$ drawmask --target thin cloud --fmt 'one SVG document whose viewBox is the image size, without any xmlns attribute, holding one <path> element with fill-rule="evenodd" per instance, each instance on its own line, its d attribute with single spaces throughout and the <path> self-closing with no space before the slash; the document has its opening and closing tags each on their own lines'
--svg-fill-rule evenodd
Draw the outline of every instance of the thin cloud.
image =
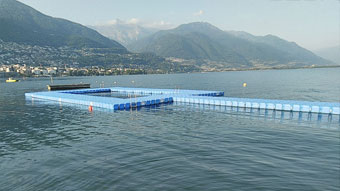
<svg viewBox="0 0 340 191">
<path fill-rule="evenodd" d="M 128 20 L 127 23 L 128 24 L 136 24 L 140 23 L 140 20 L 137 18 L 132 18 Z"/>
<path fill-rule="evenodd" d="M 167 22 L 163 20 L 157 21 L 150 21 L 142 20 L 138 18 L 130 18 L 132 19 L 123 20 L 119 19 L 115 19 L 103 22 L 98 22 L 94 25 L 100 26 L 117 25 L 121 24 L 130 25 L 138 25 L 143 27 L 159 29 L 169 29 L 174 27 L 174 24 Z"/>
<path fill-rule="evenodd" d="M 165 29 L 173 28 L 173 24 L 169 22 L 166 22 L 162 20 L 160 21 L 148 22 L 144 22 L 141 26 L 147 27 L 150 28 Z"/>
<path fill-rule="evenodd" d="M 204 14 L 204 11 L 203 10 L 199 10 L 199 11 L 194 13 L 193 15 L 196 16 L 200 16 Z"/>
</svg>

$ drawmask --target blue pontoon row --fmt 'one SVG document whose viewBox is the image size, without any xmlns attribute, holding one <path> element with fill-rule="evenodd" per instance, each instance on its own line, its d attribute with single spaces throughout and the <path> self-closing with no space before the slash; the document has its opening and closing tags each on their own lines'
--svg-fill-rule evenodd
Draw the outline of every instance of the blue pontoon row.
<svg viewBox="0 0 340 191">
<path fill-rule="evenodd" d="M 191 90 L 173 89 L 161 89 L 139 88 L 115 87 L 110 88 L 101 88 L 76 90 L 60 91 L 44 92 L 26 93 L 25 96 L 32 99 L 41 99 L 53 101 L 84 105 L 94 107 L 116 110 L 120 110 L 146 106 L 175 102 L 198 104 L 204 104 L 221 106 L 270 110 L 316 113 L 331 114 L 340 115 L 340 103 L 322 102 L 311 102 L 305 101 L 283 100 L 257 99 L 223 97 L 225 92 L 219 91 Z M 128 99 L 109 97 L 93 96 L 93 94 L 108 93 L 111 92 L 119 93 L 129 95 Z M 139 95 L 140 97 L 134 96 L 135 95 Z"/>
</svg>

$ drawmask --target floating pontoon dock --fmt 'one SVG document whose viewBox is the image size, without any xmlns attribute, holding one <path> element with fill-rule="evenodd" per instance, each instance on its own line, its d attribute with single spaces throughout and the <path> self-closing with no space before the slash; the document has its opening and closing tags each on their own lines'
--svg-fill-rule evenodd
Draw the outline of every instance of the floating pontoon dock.
<svg viewBox="0 0 340 191">
<path fill-rule="evenodd" d="M 223 97 L 225 92 L 219 91 L 187 90 L 171 89 L 130 88 L 121 87 L 114 87 L 110 88 L 102 88 L 47 92 L 26 93 L 25 96 L 29 99 L 41 99 L 67 103 L 84 105 L 96 108 L 96 107 L 114 110 L 121 110 L 146 106 L 155 105 L 166 103 L 177 102 L 197 104 L 204 104 L 230 107 L 247 108 L 263 110 L 272 110 L 297 112 L 318 113 L 340 115 L 340 103 L 322 102 L 295 101 L 287 100 L 254 99 L 242 98 L 237 98 Z M 127 98 L 107 97 L 97 96 L 102 93 L 114 93 L 125 94 Z"/>
</svg>

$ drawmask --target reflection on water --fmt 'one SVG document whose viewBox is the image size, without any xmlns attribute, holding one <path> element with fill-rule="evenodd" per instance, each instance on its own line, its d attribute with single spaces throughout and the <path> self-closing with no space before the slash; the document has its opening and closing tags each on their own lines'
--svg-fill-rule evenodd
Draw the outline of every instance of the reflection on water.
<svg viewBox="0 0 340 191">
<path fill-rule="evenodd" d="M 283 122 L 283 120 L 288 120 L 300 123 L 310 124 L 311 122 L 317 123 L 312 125 L 316 125 L 322 127 L 326 126 L 332 128 L 339 128 L 340 124 L 340 116 L 338 115 L 315 113 L 299 112 L 279 111 L 267 109 L 258 109 L 246 108 L 223 106 L 219 106 L 203 104 L 192 104 L 188 103 L 174 102 L 175 103 L 148 106 L 140 108 L 130 108 L 126 111 L 134 112 L 143 111 L 148 111 L 155 110 L 161 108 L 165 109 L 169 105 L 174 105 L 179 107 L 177 108 L 172 106 L 172 110 L 176 111 L 181 110 L 186 110 L 190 112 L 203 112 L 207 110 L 226 113 L 224 114 L 228 115 L 237 116 L 238 118 L 242 118 L 261 119 L 278 121 Z M 27 105 L 58 105 L 61 110 L 63 106 L 66 107 L 75 107 L 82 110 L 87 110 L 89 106 L 75 104 L 58 102 L 45 100 L 35 100 L 27 97 Z M 125 111 L 116 111 L 108 109 L 94 107 L 93 111 L 111 112 L 116 113 Z M 116 94 L 112 94 L 116 96 Z"/>
<path fill-rule="evenodd" d="M 221 106 L 207 105 L 180 103 L 176 102 L 175 105 L 184 106 L 179 109 L 187 110 L 192 112 L 209 110 L 226 113 L 226 114 L 231 115 L 237 116 L 239 118 L 259 119 L 268 120 L 280 121 L 281 122 L 287 121 L 296 122 L 304 124 L 310 124 L 315 123 L 319 126 L 322 127 L 325 125 L 329 127 L 335 128 L 339 128 L 340 122 L 340 115 L 325 114 L 317 113 L 295 112 L 284 111 L 280 111 L 265 109 L 257 109 L 247 108 L 231 107 Z"/>
</svg>

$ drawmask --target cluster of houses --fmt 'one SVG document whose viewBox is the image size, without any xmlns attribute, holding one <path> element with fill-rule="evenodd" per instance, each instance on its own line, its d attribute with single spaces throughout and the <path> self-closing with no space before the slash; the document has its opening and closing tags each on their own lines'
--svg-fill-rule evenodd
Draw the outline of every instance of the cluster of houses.
<svg viewBox="0 0 340 191">
<path fill-rule="evenodd" d="M 0 65 L 0 77 L 13 77 L 22 76 L 26 77 L 61 76 L 73 76 L 96 75 L 110 75 L 133 74 L 143 74 L 146 72 L 141 69 L 119 68 L 106 68 L 95 66 L 81 68 L 77 67 L 65 67 L 41 66 L 37 67 L 33 66 L 28 66 L 24 64 L 23 65 L 17 64 L 12 65 Z"/>
<path fill-rule="evenodd" d="M 13 65 L 0 65 L 0 74 L 1 74 L 4 76 L 52 76 L 50 75 L 55 76 L 62 71 L 56 67 L 40 67 L 26 66 L 25 64 L 23 65 L 15 64 Z M 65 70 L 66 69 L 62 70 L 65 71 Z"/>
</svg>

